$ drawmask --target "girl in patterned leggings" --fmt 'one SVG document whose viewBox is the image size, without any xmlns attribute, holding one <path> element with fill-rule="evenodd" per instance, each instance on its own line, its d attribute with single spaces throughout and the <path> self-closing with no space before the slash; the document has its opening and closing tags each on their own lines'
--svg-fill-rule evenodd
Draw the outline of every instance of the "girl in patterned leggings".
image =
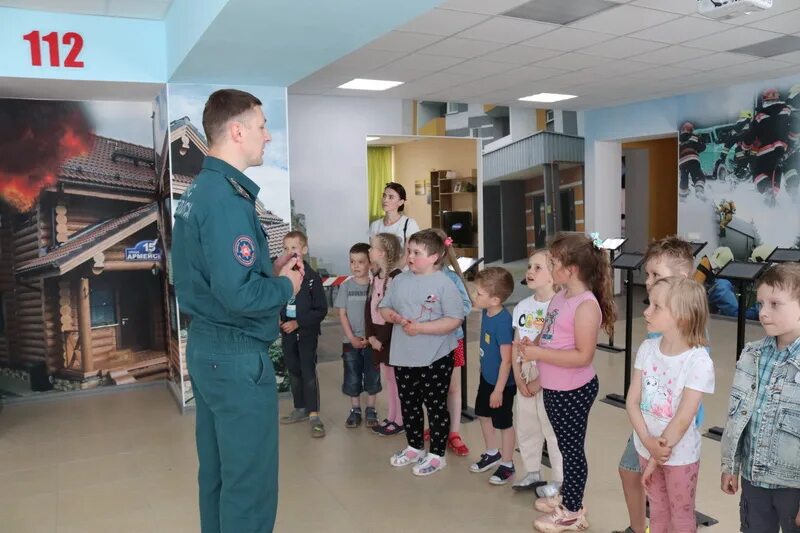
<svg viewBox="0 0 800 533">
<path fill-rule="evenodd" d="M 534 342 L 524 339 L 516 343 L 520 361 L 537 361 L 546 413 L 552 425 L 563 459 L 563 482 L 559 496 L 538 499 L 534 505 L 537 510 L 546 514 L 538 518 L 533 524 L 536 529 L 543 532 L 582 531 L 589 527 L 582 501 L 588 473 L 584 447 L 589 412 L 598 392 L 598 379 L 592 365 L 597 339 L 601 327 L 611 334 L 616 317 L 616 311 L 612 293 L 611 270 L 607 255 L 600 247 L 600 241 L 595 233 L 591 239 L 583 235 L 570 234 L 557 237 L 550 247 L 553 282 L 563 288 L 551 299 L 541 333 Z"/>
<path fill-rule="evenodd" d="M 408 446 L 391 457 L 389 463 L 396 467 L 413 465 L 412 471 L 416 476 L 428 476 L 446 467 L 445 453 L 450 425 L 447 400 L 453 366 L 453 352 L 457 345 L 455 330 L 460 327 L 464 316 L 462 298 L 453 282 L 439 268 L 445 256 L 445 242 L 432 230 L 423 230 L 412 235 L 408 242 L 408 271 L 397 276 L 389 287 L 380 304 L 381 314 L 386 321 L 393 324 L 390 352 L 390 363 L 395 369 Z M 423 438 L 424 416 L 423 407 L 427 412 L 430 428 L 430 452 L 425 451 Z"/>
</svg>

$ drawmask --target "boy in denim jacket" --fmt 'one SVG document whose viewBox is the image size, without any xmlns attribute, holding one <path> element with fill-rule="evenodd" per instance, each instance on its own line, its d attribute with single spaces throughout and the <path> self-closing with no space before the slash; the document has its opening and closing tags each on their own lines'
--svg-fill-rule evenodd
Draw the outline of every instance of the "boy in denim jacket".
<svg viewBox="0 0 800 533">
<path fill-rule="evenodd" d="M 742 477 L 742 492 L 740 508 L 741 531 L 756 533 L 800 532 L 796 519 L 800 502 L 800 263 L 784 263 L 770 268 L 759 280 L 757 291 L 758 302 L 761 306 L 759 318 L 768 336 L 745 346 L 738 361 L 731 391 L 729 414 L 721 443 L 722 461 L 721 489 L 728 494 L 736 494 Z"/>
</svg>

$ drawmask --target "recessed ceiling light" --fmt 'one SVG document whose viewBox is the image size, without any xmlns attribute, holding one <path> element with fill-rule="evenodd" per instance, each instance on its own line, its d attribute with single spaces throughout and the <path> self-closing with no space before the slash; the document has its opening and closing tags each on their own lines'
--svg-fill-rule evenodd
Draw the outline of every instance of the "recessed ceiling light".
<svg viewBox="0 0 800 533">
<path fill-rule="evenodd" d="M 366 138 L 367 142 L 376 141 L 374 140 L 378 140 L 381 138 L 378 136 L 367 136 Z"/>
<path fill-rule="evenodd" d="M 405 82 L 395 81 L 378 80 L 366 79 L 354 79 L 340 86 L 337 88 L 344 89 L 377 91 L 387 90 L 403 84 Z"/>
<path fill-rule="evenodd" d="M 538 102 L 547 103 L 551 103 L 569 99 L 576 98 L 576 95 L 570 95 L 551 93 L 540 93 L 533 95 L 519 98 L 520 101 Z"/>
</svg>

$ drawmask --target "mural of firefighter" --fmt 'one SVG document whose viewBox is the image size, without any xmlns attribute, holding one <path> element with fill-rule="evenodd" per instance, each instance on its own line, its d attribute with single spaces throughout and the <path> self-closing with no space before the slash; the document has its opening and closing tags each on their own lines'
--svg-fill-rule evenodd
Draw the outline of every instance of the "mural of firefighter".
<svg viewBox="0 0 800 533">
<path fill-rule="evenodd" d="M 159 379 L 167 376 L 164 251 L 157 227 L 156 176 L 149 102 L 69 102 L 34 100 L 0 100 L 0 304 L 0 395 L 23 395 L 52 388 L 68 390 Z M 113 120 L 104 112 L 114 107 Z"/>
</svg>

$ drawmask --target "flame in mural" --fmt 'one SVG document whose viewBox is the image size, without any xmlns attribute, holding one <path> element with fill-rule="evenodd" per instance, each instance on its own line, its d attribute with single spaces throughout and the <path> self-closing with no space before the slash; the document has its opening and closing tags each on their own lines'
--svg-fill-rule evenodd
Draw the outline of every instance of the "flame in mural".
<svg viewBox="0 0 800 533">
<path fill-rule="evenodd" d="M 56 184 L 60 165 L 68 159 L 88 153 L 91 149 L 92 127 L 81 105 L 73 102 L 36 101 L 32 100 L 0 100 L 0 198 L 19 212 L 28 211 L 34 206 L 42 190 Z"/>
</svg>

